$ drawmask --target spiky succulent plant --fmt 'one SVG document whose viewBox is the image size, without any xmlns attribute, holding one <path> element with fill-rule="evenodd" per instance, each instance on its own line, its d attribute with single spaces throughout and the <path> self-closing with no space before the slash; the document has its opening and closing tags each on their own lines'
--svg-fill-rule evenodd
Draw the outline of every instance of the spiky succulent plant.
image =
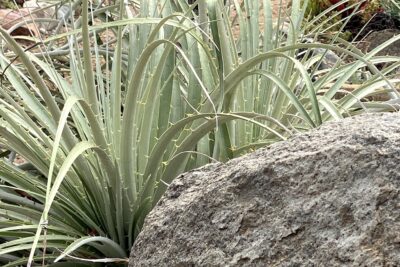
<svg viewBox="0 0 400 267">
<path fill-rule="evenodd" d="M 324 122 L 367 111 L 393 110 L 397 103 L 365 102 L 365 97 L 378 93 L 387 94 L 394 102 L 399 100 L 393 84 L 399 81 L 386 75 L 400 65 L 397 57 L 373 57 L 379 50 L 400 38 L 395 37 L 370 53 L 365 55 L 343 40 L 335 38 L 323 44 L 317 42 L 303 43 L 305 29 L 314 37 L 320 33 L 319 28 L 302 23 L 305 7 L 297 0 L 292 1 L 289 27 L 282 29 L 282 18 L 273 19 L 271 1 L 263 0 L 263 12 L 259 11 L 259 1 L 245 0 L 243 4 L 233 0 L 241 30 L 236 38 L 233 34 L 229 8 L 216 0 L 199 1 L 199 16 L 195 15 L 186 0 L 161 1 L 143 0 L 131 7 L 121 0 L 117 6 L 91 6 L 89 0 L 82 0 L 82 17 L 68 22 L 70 31 L 44 40 L 37 45 L 43 52 L 24 51 L 6 31 L 0 28 L 0 35 L 3 45 L 0 54 L 0 69 L 3 74 L 0 93 L 0 145 L 10 151 L 14 151 L 25 160 L 29 168 L 11 162 L 1 153 L 0 168 L 0 265 L 5 266 L 35 265 L 98 266 L 126 263 L 130 249 L 144 222 L 145 218 L 174 178 L 181 173 L 213 161 L 224 161 L 255 149 L 289 137 L 293 132 L 304 131 L 320 125 Z M 369 69 L 370 76 L 353 91 L 343 94 L 342 88 L 354 74 Z M 340 60 L 330 69 L 319 72 L 318 67 L 324 58 L 324 53 L 314 54 L 315 49 L 335 52 Z M 106 32 L 104 44 L 97 43 L 95 37 Z M 386 67 L 380 71 L 374 65 L 383 62 Z M 260 17 L 264 17 L 265 24 L 259 29 Z M 66 38 L 64 45 L 53 46 L 59 42 Z M 305 57 L 298 58 L 299 50 L 305 53 Z M 92 18 L 96 18 L 94 25 L 89 27 Z"/>
</svg>

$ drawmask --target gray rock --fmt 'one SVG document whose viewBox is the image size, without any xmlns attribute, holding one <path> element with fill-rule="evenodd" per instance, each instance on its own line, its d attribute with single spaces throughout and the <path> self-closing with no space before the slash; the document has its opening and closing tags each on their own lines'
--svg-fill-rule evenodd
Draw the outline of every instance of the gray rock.
<svg viewBox="0 0 400 267">
<path fill-rule="evenodd" d="M 400 266 L 400 113 L 390 114 L 366 114 L 327 124 L 312 132 L 294 137 L 287 141 L 278 143 L 224 164 L 211 164 L 180 176 L 172 183 L 166 194 L 147 218 L 145 225 L 132 250 L 129 266 L 368 266 Z"/>
<path fill-rule="evenodd" d="M 360 44 L 360 48 L 366 53 L 371 51 L 391 38 L 400 34 L 400 30 L 394 29 L 388 29 L 386 30 L 378 31 L 370 33 Z M 393 56 L 400 56 L 400 41 L 396 41 L 382 50 L 376 55 L 380 56 L 384 56 L 388 55 Z"/>
<path fill-rule="evenodd" d="M 308 57 L 315 56 L 313 57 L 318 57 L 318 59 L 322 59 L 318 66 L 318 70 L 322 70 L 329 69 L 333 68 L 339 61 L 341 61 L 340 57 L 334 52 L 333 51 L 321 48 L 312 48 L 310 49 L 300 49 L 300 52 L 296 55 L 297 59 L 301 60 L 307 53 L 311 51 L 311 52 L 308 56 Z M 311 38 L 304 38 L 301 43 L 306 43 L 310 44 L 315 43 L 315 40 Z"/>
</svg>

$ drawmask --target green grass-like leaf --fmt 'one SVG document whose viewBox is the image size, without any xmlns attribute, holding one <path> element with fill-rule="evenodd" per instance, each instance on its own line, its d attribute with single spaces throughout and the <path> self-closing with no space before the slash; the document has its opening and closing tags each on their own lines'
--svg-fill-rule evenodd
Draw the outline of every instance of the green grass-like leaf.
<svg viewBox="0 0 400 267">
<path fill-rule="evenodd" d="M 243 5 L 237 0 L 233 0 L 232 7 L 227 7 L 217 0 L 198 1 L 190 7 L 185 0 L 162 1 L 154 0 L 138 1 L 141 10 L 137 15 L 121 1 L 117 5 L 95 7 L 87 0 L 82 0 L 82 16 L 67 23 L 71 30 L 48 38 L 39 45 L 42 52 L 24 50 L 4 29 L 0 29 L 4 49 L 0 53 L 0 69 L 3 73 L 0 88 L 0 145 L 4 156 L 14 150 L 26 163 L 19 165 L 4 158 L 0 158 L 0 265 L 9 266 L 47 264 L 93 266 L 125 263 L 132 245 L 140 231 L 148 214 L 177 175 L 213 161 L 223 162 L 265 145 L 289 138 L 294 133 L 309 130 L 329 120 L 337 120 L 366 111 L 391 111 L 399 108 L 398 79 L 391 74 L 400 64 L 395 56 L 377 57 L 377 53 L 400 38 L 394 37 L 366 55 L 352 44 L 326 32 L 322 33 L 319 27 L 333 19 L 322 15 L 307 23 L 304 19 L 306 1 L 294 0 L 287 16 L 282 10 L 278 18 L 272 18 L 272 1 L 262 0 L 264 10 L 259 10 L 260 1 L 244 0 Z M 367 76 L 356 89 L 343 95 L 343 87 L 360 72 Z M 328 51 L 335 53 L 339 59 L 331 69 L 317 69 Z M 237 8 L 239 33 L 233 33 L 231 10 Z M 388 100 L 367 102 L 366 98 L 385 95 Z M 105 33 L 107 40 L 99 42 L 95 37 Z M 103 23 L 89 26 L 94 16 Z M 265 24 L 260 29 L 259 22 L 263 15 Z M 192 12 L 198 3 L 199 15 Z M 303 43 L 306 37 L 314 42 Z M 301 50 L 306 57 L 298 56 Z M 320 37 L 329 41 L 319 42 Z M 380 69 L 376 66 L 387 63 Z"/>
</svg>

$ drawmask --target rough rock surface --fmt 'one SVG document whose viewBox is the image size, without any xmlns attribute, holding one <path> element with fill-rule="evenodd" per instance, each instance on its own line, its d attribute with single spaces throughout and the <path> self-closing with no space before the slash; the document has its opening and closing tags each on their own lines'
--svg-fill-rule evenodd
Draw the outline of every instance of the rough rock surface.
<svg viewBox="0 0 400 267">
<path fill-rule="evenodd" d="M 373 32 L 367 36 L 363 42 L 361 44 L 361 49 L 365 52 L 369 52 L 393 37 L 400 34 L 400 30 L 394 29 L 387 29 L 385 30 Z M 380 56 L 384 56 L 388 55 L 393 56 L 400 56 L 400 41 L 396 41 L 384 49 L 380 51 L 377 55 Z"/>
<path fill-rule="evenodd" d="M 400 266 L 400 114 L 366 114 L 337 122 L 329 123 L 310 133 L 299 135 L 224 164 L 212 164 L 185 174 L 176 179 L 170 187 L 165 196 L 147 218 L 144 228 L 132 250 L 129 266 Z"/>
</svg>

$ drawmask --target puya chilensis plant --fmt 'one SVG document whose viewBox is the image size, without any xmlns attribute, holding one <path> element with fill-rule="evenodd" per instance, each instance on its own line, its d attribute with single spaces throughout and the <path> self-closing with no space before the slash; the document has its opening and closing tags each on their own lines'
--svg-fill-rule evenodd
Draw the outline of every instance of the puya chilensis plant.
<svg viewBox="0 0 400 267">
<path fill-rule="evenodd" d="M 45 56 L 66 53 L 55 49 L 38 54 L 23 50 L 5 30 L 0 29 L 2 39 L 17 57 L 17 62 L 5 51 L 0 54 L 0 64 L 3 74 L 0 103 L 0 142 L 8 151 L 14 151 L 27 162 L 19 166 L 3 157 L 0 162 L 0 260 L 3 266 L 15 266 L 27 264 L 91 266 L 111 264 L 126 264 L 129 251 L 143 224 L 145 218 L 160 198 L 174 177 L 185 171 L 213 161 L 224 161 L 255 149 L 289 137 L 292 133 L 313 128 L 328 120 L 337 119 L 369 109 L 380 111 L 393 109 L 393 103 L 363 103 L 362 99 L 381 90 L 396 101 L 395 80 L 388 75 L 400 64 L 397 57 L 374 58 L 380 49 L 400 38 L 393 39 L 366 55 L 343 41 L 338 45 L 335 36 L 329 44 L 302 43 L 303 17 L 306 3 L 294 0 L 286 28 L 282 28 L 284 12 L 274 21 L 271 2 L 264 0 L 262 12 L 256 0 L 232 1 L 233 5 L 225 6 L 218 0 L 198 1 L 189 6 L 186 1 L 140 1 L 140 15 L 135 15 L 123 3 L 90 13 L 88 0 L 82 2 L 82 14 L 70 32 L 44 40 L 40 48 L 63 37 L 68 39 L 69 66 L 66 76 L 55 64 L 55 59 Z M 371 76 L 359 88 L 341 98 L 336 95 L 352 75 L 362 69 L 370 69 Z M 334 68 L 321 71 L 317 68 L 324 55 L 313 53 L 317 49 L 333 52 L 353 60 L 337 61 Z M 116 43 L 99 45 L 92 36 L 103 30 L 113 31 Z M 233 7 L 237 10 L 240 33 L 234 36 L 230 12 Z M 88 26 L 93 15 L 105 21 L 100 25 Z M 385 61 L 387 66 L 380 71 L 373 65 Z M 119 20 L 110 20 L 109 15 L 118 13 Z M 265 19 L 263 27 L 259 28 L 260 17 Z M 305 56 L 298 58 L 299 50 L 305 51 Z M 198 15 L 191 11 L 198 5 Z"/>
</svg>

